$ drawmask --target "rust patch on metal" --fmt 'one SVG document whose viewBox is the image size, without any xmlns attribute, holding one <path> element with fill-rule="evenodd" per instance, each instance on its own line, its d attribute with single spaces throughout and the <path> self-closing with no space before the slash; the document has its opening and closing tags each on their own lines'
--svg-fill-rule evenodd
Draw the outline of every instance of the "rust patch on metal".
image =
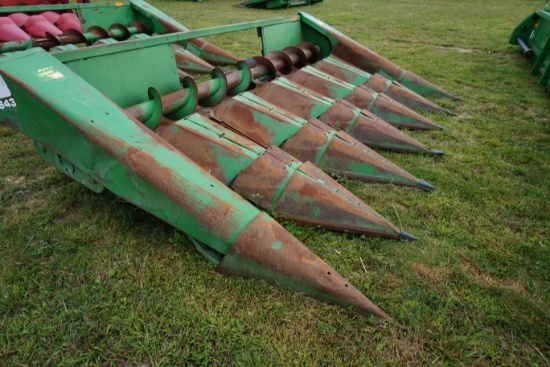
<svg viewBox="0 0 550 367">
<path fill-rule="evenodd" d="M 290 287 L 309 292 L 319 298 L 345 306 L 351 306 L 358 312 L 364 314 L 372 314 L 389 320 L 388 316 L 350 284 L 339 274 L 274 221 L 263 215 L 257 215 L 237 238 L 218 268 L 219 272 L 253 278 L 260 277 L 272 283 L 277 284 L 284 281 Z M 278 244 L 276 248 L 271 244 Z"/>
<path fill-rule="evenodd" d="M 312 64 L 318 61 L 320 56 L 320 52 L 319 47 L 314 44 L 310 42 L 302 42 L 297 45 L 298 49 L 299 48 L 306 54 L 307 60 L 310 64 Z"/>
<path fill-rule="evenodd" d="M 378 99 L 374 91 L 366 87 L 357 87 L 348 95 L 344 99 L 357 107 L 361 109 L 366 109 L 370 110 L 371 105 L 374 99 L 374 104 L 378 103 L 375 99 Z"/>
<path fill-rule="evenodd" d="M 368 146 L 387 150 L 403 152 L 428 152 L 428 148 L 418 141 L 403 133 L 395 127 L 380 119 L 373 120 L 363 115 L 359 115 L 353 126 L 348 133 Z"/>
<path fill-rule="evenodd" d="M 259 97 L 289 112 L 308 120 L 317 117 L 313 112 L 319 103 L 307 95 L 285 87 L 281 85 L 272 83 L 267 83 L 262 86 L 254 90 L 253 93 Z"/>
<path fill-rule="evenodd" d="M 290 57 L 285 53 L 281 51 L 270 51 L 265 57 L 273 62 L 275 69 L 281 73 L 281 74 L 286 75 L 292 72 L 294 65 Z"/>
<path fill-rule="evenodd" d="M 328 175 L 321 170 L 311 162 L 304 162 L 299 168 L 300 171 L 316 180 L 324 182 L 324 186 L 328 188 L 333 191 L 337 191 L 340 195 L 344 197 L 351 202 L 370 212 L 376 212 L 373 208 L 357 197 L 343 186 L 333 179 Z"/>
<path fill-rule="evenodd" d="M 318 164 L 318 150 L 325 145 L 327 140 L 326 131 L 320 128 L 310 121 L 303 126 L 285 142 L 281 146 L 282 149 L 304 162 L 306 161 L 310 161 Z"/>
<path fill-rule="evenodd" d="M 336 135 L 337 135 L 340 140 L 344 141 L 348 144 L 371 157 L 371 158 L 383 163 L 384 167 L 388 167 L 388 171 L 394 172 L 398 174 L 406 179 L 417 182 L 420 180 L 404 170 L 403 169 L 375 151 L 366 146 L 358 140 L 350 135 L 342 131 L 338 131 Z"/>
<path fill-rule="evenodd" d="M 329 31 L 332 36 L 336 37 L 339 41 L 332 51 L 333 55 L 342 59 L 346 62 L 363 70 L 373 74 L 381 70 L 383 70 L 394 78 L 399 79 L 405 71 L 405 70 L 381 56 L 370 50 L 357 42 L 346 37 L 345 38 L 335 33 Z"/>
<path fill-rule="evenodd" d="M 380 74 L 373 74 L 363 85 L 369 88 L 378 93 L 385 93 L 388 88 L 391 84 L 391 82 L 386 78 Z"/>
<path fill-rule="evenodd" d="M 238 225 L 238 221 L 233 219 L 231 215 L 234 209 L 231 204 L 220 199 L 211 192 L 208 187 L 196 187 L 195 190 L 200 191 L 202 195 L 208 196 L 210 202 L 208 206 L 203 206 L 199 199 L 191 195 L 186 195 L 175 179 L 173 170 L 164 166 L 153 157 L 137 148 L 127 146 L 124 154 L 118 156 L 118 160 L 141 178 L 147 182 L 180 206 L 185 211 L 189 213 L 204 227 L 215 233 L 220 237 L 226 240 L 230 238 L 232 232 Z M 175 151 L 179 154 L 181 159 L 187 160 L 190 164 L 194 164 L 189 159 L 161 140 L 157 140 L 169 149 Z M 205 171 L 205 175 L 210 176 Z M 185 180 L 182 176 L 182 181 Z"/>
<path fill-rule="evenodd" d="M 343 81 L 350 82 L 350 79 L 347 77 L 346 72 L 344 72 L 345 69 L 324 60 L 321 60 L 316 63 L 312 66 L 316 69 Z"/>
<path fill-rule="evenodd" d="M 332 105 L 329 109 L 322 114 L 318 119 L 323 122 L 329 126 L 342 130 L 347 131 L 350 127 L 354 125 L 355 115 L 354 111 L 342 103 L 342 99 Z"/>
<path fill-rule="evenodd" d="M 173 124 L 167 125 L 163 125 L 155 130 L 158 135 L 198 165 L 217 179 L 227 185 L 234 177 L 226 177 L 224 167 L 219 166 L 221 161 L 218 155 L 223 154 L 232 157 L 238 156 L 244 154 L 238 147 L 224 139 L 220 139 L 211 135 L 204 134 L 195 129 L 179 124 Z M 219 125 L 219 129 L 224 128 Z"/>
<path fill-rule="evenodd" d="M 259 56 L 252 57 L 255 61 L 257 66 L 262 66 L 263 70 L 262 74 L 255 76 L 258 79 L 263 82 L 274 80 L 277 76 L 277 69 L 273 61 L 265 57 Z M 280 68 L 285 67 L 284 63 L 279 63 L 278 61 L 277 66 Z"/>
<path fill-rule="evenodd" d="M 283 49 L 283 51 L 288 55 L 295 67 L 299 69 L 307 65 L 308 63 L 307 56 L 304 51 L 300 48 L 295 46 L 289 46 Z"/>
<path fill-rule="evenodd" d="M 213 110 L 213 117 L 236 131 L 240 132 L 253 141 L 265 148 L 269 147 L 273 138 L 272 132 L 260 123 L 255 121 L 253 110 L 247 105 L 240 103 L 233 99 L 229 99 L 215 107 Z"/>
<path fill-rule="evenodd" d="M 365 115 L 368 111 L 364 110 L 356 116 L 349 103 L 345 100 L 341 100 L 336 103 L 318 119 L 328 125 L 345 131 L 358 140 L 367 146 L 394 151 L 407 152 L 428 152 L 427 147 L 394 127 L 383 120 L 376 118 L 369 118 L 373 114 Z"/>
<path fill-rule="evenodd" d="M 339 97 L 335 90 L 330 87 L 337 83 L 322 79 L 304 71 L 300 70 L 296 70 L 285 78 L 288 79 L 303 87 L 317 92 L 324 96 L 334 99 L 339 99 Z"/>
<path fill-rule="evenodd" d="M 277 147 L 272 146 L 268 149 L 249 166 L 240 173 L 230 185 L 230 187 L 246 198 L 262 208 L 266 210 L 272 209 L 278 189 L 288 174 L 286 161 L 291 158 L 288 154 L 283 152 Z M 287 156 L 282 160 L 278 158 L 283 154 Z M 273 151 L 280 151 L 274 154 Z"/>
<path fill-rule="evenodd" d="M 321 171 L 310 162 L 306 162 L 300 166 L 299 171 L 311 173 L 311 179 L 296 172 L 289 181 L 285 189 L 290 195 L 283 195 L 274 208 L 275 212 L 284 217 L 310 225 L 320 225 L 325 228 L 353 233 L 378 236 L 397 239 L 399 231 L 385 219 L 379 215 L 371 208 L 366 205 L 360 205 L 361 200 L 356 197 L 347 190 Z M 300 199 L 296 200 L 294 196 L 296 193 Z M 311 212 L 316 212 L 317 216 L 312 216 Z M 375 229 L 373 223 L 381 227 Z"/>
<path fill-rule="evenodd" d="M 196 186 L 196 190 L 209 197 L 211 206 L 205 208 L 192 196 L 186 195 L 181 189 L 180 185 L 174 181 L 173 171 L 163 165 L 152 156 L 135 147 L 128 145 L 125 141 L 113 138 L 91 124 L 84 127 L 62 113 L 52 105 L 43 100 L 43 104 L 48 108 L 58 114 L 67 124 L 75 129 L 92 144 L 103 150 L 123 165 L 127 167 L 129 171 L 145 181 L 179 206 L 184 211 L 195 217 L 205 228 L 209 228 L 224 240 L 230 238 L 232 232 L 239 224 L 230 217 L 234 209 L 231 204 L 220 199 L 210 192 L 209 188 Z M 138 133 L 143 135 L 153 145 L 159 145 L 177 155 L 179 159 L 193 165 L 194 163 L 161 138 L 125 112 L 122 108 L 113 103 L 117 109 L 135 123 Z M 37 98 L 30 87 L 17 78 L 11 78 L 29 95 Z M 205 176 L 215 180 L 208 172 L 202 171 Z M 180 176 L 181 181 L 185 180 L 184 176 Z M 123 193 L 117 195 L 124 197 Z M 224 223 L 223 227 L 220 223 Z"/>
</svg>

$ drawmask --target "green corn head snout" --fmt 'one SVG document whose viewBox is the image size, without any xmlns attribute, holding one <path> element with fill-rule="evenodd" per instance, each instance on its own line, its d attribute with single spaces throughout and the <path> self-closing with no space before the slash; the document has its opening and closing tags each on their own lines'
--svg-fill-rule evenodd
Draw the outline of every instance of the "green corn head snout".
<svg viewBox="0 0 550 367">
<path fill-rule="evenodd" d="M 435 152 L 386 123 L 413 128 L 439 128 L 407 107 L 443 111 L 438 106 L 419 95 L 456 98 L 449 93 L 400 68 L 308 14 L 194 30 L 190 30 L 141 0 L 111 4 L 62 4 L 0 8 L 0 104 L 0 122 L 32 138 L 39 155 L 51 165 L 97 193 L 108 190 L 186 233 L 200 252 L 224 273 L 260 278 L 366 314 L 388 319 L 387 315 L 262 210 L 273 212 L 284 218 L 329 229 L 397 239 L 416 240 L 414 236 L 402 231 L 322 171 L 375 183 L 389 183 L 429 190 L 434 188 L 373 151 L 371 147 L 411 153 Z M 244 30 L 257 28 L 262 38 L 263 55 L 240 60 L 225 50 L 202 39 L 206 36 Z M 46 19 L 57 13 L 73 18 L 70 28 L 56 29 L 58 21 Z M 16 23 L 31 16 L 42 15 L 39 26 L 22 26 Z M 211 73 L 211 80 L 197 84 L 188 73 Z M 280 92 L 295 101 L 294 105 L 273 97 Z M 223 70 L 214 65 L 232 66 Z"/>
</svg>

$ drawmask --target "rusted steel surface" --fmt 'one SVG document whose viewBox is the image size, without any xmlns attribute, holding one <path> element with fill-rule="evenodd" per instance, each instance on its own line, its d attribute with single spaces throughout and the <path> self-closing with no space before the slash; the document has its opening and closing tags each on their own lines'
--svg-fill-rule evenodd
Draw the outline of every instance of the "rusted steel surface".
<svg viewBox="0 0 550 367">
<path fill-rule="evenodd" d="M 312 119 L 283 144 L 281 148 L 303 161 L 311 161 L 324 170 L 345 177 L 373 183 L 390 183 L 397 185 L 424 188 L 420 180 L 402 169 L 393 165 L 371 150 L 360 148 L 349 143 L 347 134 L 340 132 L 331 134 L 329 129 L 322 123 Z"/>
<path fill-rule="evenodd" d="M 293 163 L 293 157 L 275 146 L 271 146 L 260 155 L 256 161 L 240 173 L 231 184 L 231 187 L 246 197 L 248 197 L 259 206 L 265 208 L 274 208 L 276 204 L 283 194 L 283 192 L 290 175 L 294 176 L 293 172 L 289 172 L 287 167 Z M 294 159 L 295 162 L 302 163 L 296 159 Z"/>
<path fill-rule="evenodd" d="M 287 84 L 269 83 L 254 90 L 254 94 L 279 107 L 307 120 L 316 118 L 339 130 L 343 130 L 369 146 L 389 150 L 416 153 L 427 153 L 431 151 L 417 141 L 375 116 L 368 110 L 358 108 L 346 99 L 335 101 L 326 97 L 312 89 L 289 88 Z"/>
<path fill-rule="evenodd" d="M 325 100 L 325 103 L 322 103 L 323 99 L 319 94 L 315 95 L 312 93 L 309 95 L 298 90 L 293 90 L 277 83 L 266 83 L 266 84 L 252 91 L 257 96 L 273 104 L 307 120 L 318 117 L 324 113 L 332 101 L 330 100 Z"/>
<path fill-rule="evenodd" d="M 263 279 L 278 285 L 285 285 L 289 287 L 332 302 L 345 307 L 351 307 L 359 313 L 364 314 L 371 314 L 386 319 L 390 319 L 388 315 L 374 304 L 333 269 L 307 248 L 293 237 L 274 221 L 267 219 L 265 215 L 261 214 L 251 221 L 247 227 L 243 230 L 219 265 L 218 270 L 222 273 L 252 278 L 257 278 L 259 273 Z"/>
<path fill-rule="evenodd" d="M 344 84 L 346 82 L 333 78 L 328 78 L 319 76 L 303 70 L 296 70 L 285 78 L 309 90 L 315 91 L 323 95 L 335 100 L 343 98 L 359 108 L 368 110 L 388 122 L 399 127 L 404 127 L 412 129 L 440 129 L 441 127 L 430 120 L 408 108 L 392 100 L 383 94 L 377 93 L 371 89 L 363 85 L 357 87 Z"/>
<path fill-rule="evenodd" d="M 239 59 L 230 53 L 216 46 L 202 38 L 189 39 L 187 48 L 209 64 L 220 65 L 235 64 Z M 152 6 L 144 2 L 136 2 L 132 5 L 146 12 L 148 16 L 155 20 L 164 27 L 165 31 L 161 33 L 175 33 L 188 31 L 188 29 L 165 14 L 161 12 Z M 192 68 L 188 71 L 198 71 Z"/>
<path fill-rule="evenodd" d="M 238 145 L 227 139 L 220 139 L 219 136 L 230 132 L 218 128 L 215 132 L 216 127 L 212 123 L 209 129 L 204 128 L 188 119 L 174 122 L 162 124 L 154 131 L 161 137 L 217 179 L 227 185 L 234 179 L 236 175 L 255 160 L 258 155 L 255 151 L 257 146 L 250 141 L 236 135 L 231 137 L 238 141 Z M 200 122 L 207 123 L 205 120 Z"/>
<path fill-rule="evenodd" d="M 441 107 L 427 99 L 405 87 L 398 82 L 389 79 L 378 73 L 372 74 L 360 70 L 333 56 L 332 56 L 311 65 L 316 69 L 334 77 L 356 86 L 363 85 L 378 93 L 383 93 L 400 103 L 412 109 L 420 109 L 431 112 L 442 112 L 452 116 L 454 113 Z"/>
<path fill-rule="evenodd" d="M 184 70 L 191 70 L 199 72 L 204 72 L 208 73 L 213 71 L 214 67 L 210 64 L 178 44 L 174 43 L 172 45 L 173 50 L 176 60 L 176 64 L 179 69 Z"/>
<path fill-rule="evenodd" d="M 427 81 L 410 71 L 405 70 L 394 63 L 377 54 L 366 47 L 336 31 L 326 27 L 327 32 L 338 41 L 332 51 L 333 55 L 359 68 L 372 74 L 376 73 L 380 73 L 397 81 L 416 92 L 422 95 L 432 95 L 430 96 L 449 98 L 455 100 L 459 100 L 459 98 Z"/>
<path fill-rule="evenodd" d="M 299 130 L 303 131 L 303 127 L 306 121 L 290 113 L 280 110 L 250 94 L 243 95 L 229 99 L 215 107 L 212 112 L 212 116 L 216 119 L 265 148 L 274 145 L 282 145 L 283 149 L 291 149 L 290 153 L 303 161 L 310 160 L 322 168 L 332 172 L 372 182 L 382 182 L 417 187 L 424 189 L 433 189 L 432 185 L 426 184 L 399 168 L 387 170 L 388 161 L 377 155 L 376 159 L 372 159 L 375 153 L 356 140 L 358 145 L 346 147 L 347 150 L 359 150 L 364 157 L 362 163 L 354 164 L 355 156 L 350 152 L 345 153 L 348 161 L 343 165 L 338 153 L 324 154 L 330 141 L 337 133 L 318 120 L 312 120 L 316 129 L 309 129 L 309 139 L 298 139 L 302 134 L 295 135 Z M 208 91 L 209 87 L 203 89 Z M 344 144 L 343 140 L 340 145 Z"/>
<path fill-rule="evenodd" d="M 281 217 L 311 225 L 319 225 L 328 229 L 381 237 L 411 239 L 412 237 L 404 237 L 402 232 L 358 198 L 310 163 L 304 163 L 273 145 L 266 150 L 247 139 L 200 115 L 195 114 L 185 119 L 174 121 L 164 118 L 154 132 L 161 137 L 209 173 L 264 210 L 272 211 Z"/>
<path fill-rule="evenodd" d="M 396 126 L 412 129 L 423 130 L 444 129 L 444 127 L 438 125 L 421 115 L 399 104 L 384 94 L 378 94 L 368 87 L 360 86 L 352 91 L 345 99 L 358 107 L 367 109 L 376 115 L 382 118 L 386 121 Z"/>
<path fill-rule="evenodd" d="M 389 183 L 426 189 L 434 188 L 430 185 L 426 186 L 418 179 L 397 167 L 358 141 L 342 131 L 336 132 L 320 121 L 315 119 L 307 122 L 288 112 L 278 111 L 267 103 L 260 104 L 244 96 L 231 99 L 214 109 L 213 116 L 218 120 L 261 145 L 267 148 L 271 145 L 279 145 L 284 150 L 302 161 L 310 161 L 319 167 L 332 173 L 343 175 L 368 182 Z"/>
<path fill-rule="evenodd" d="M 303 179 L 303 169 L 316 167 L 310 162 L 306 162 L 300 167 L 298 172 L 291 176 L 281 196 L 274 206 L 274 211 L 289 214 L 283 214 L 286 218 L 302 222 L 305 220 L 299 215 L 302 212 L 307 213 L 311 211 L 311 207 L 312 203 L 319 212 L 319 216 L 311 223 L 328 229 L 341 230 L 341 227 L 335 225 L 331 218 L 338 218 L 341 222 L 346 223 L 345 230 L 351 233 L 374 235 L 395 239 L 399 237 L 399 230 L 384 219 L 372 213 L 368 216 L 364 209 L 344 200 L 335 200 L 330 190 L 322 186 L 314 185 L 312 181 Z M 318 171 L 317 179 L 325 182 L 333 180 L 329 176 Z M 298 193 L 302 200 L 296 201 L 293 196 L 294 193 Z M 369 223 L 369 230 L 365 230 L 367 219 Z"/>
<path fill-rule="evenodd" d="M 401 237 L 401 231 L 354 195 L 316 167 L 310 162 L 302 163 L 292 156 L 275 146 L 271 146 L 253 163 L 237 176 L 230 186 L 242 195 L 266 210 L 271 210 L 281 217 L 311 225 L 318 225 L 329 229 L 373 236 L 378 236 L 396 239 Z"/>
<path fill-rule="evenodd" d="M 429 153 L 433 154 L 434 150 L 431 150 L 417 140 L 405 134 L 383 120 L 378 118 L 368 111 L 355 109 L 353 105 L 344 100 L 340 100 L 334 104 L 325 112 L 318 119 L 330 126 L 334 126 L 336 129 L 344 131 L 366 145 L 370 147 L 394 151 L 412 153 Z"/>
<path fill-rule="evenodd" d="M 275 145 L 280 145 L 299 129 L 301 125 L 292 120 L 285 119 L 281 116 L 280 111 L 262 109 L 258 106 L 242 98 L 234 98 L 225 101 L 213 109 L 213 117 L 265 148 Z M 268 121 L 271 123 L 261 123 L 260 116 L 264 121 Z M 255 114 L 259 115 L 257 118 Z"/>
</svg>

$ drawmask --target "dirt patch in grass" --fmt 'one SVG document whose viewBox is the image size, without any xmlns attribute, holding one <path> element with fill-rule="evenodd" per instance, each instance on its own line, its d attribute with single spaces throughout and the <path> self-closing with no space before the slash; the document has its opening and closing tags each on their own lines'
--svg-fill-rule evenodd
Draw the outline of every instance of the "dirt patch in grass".
<svg viewBox="0 0 550 367">
<path fill-rule="evenodd" d="M 443 46 L 431 45 L 440 49 L 451 50 L 455 50 L 462 53 L 470 53 L 479 52 L 482 50 L 478 50 L 470 48 L 454 47 L 449 47 Z"/>
<path fill-rule="evenodd" d="M 441 282 L 450 274 L 449 270 L 443 267 L 433 268 L 428 267 L 423 264 L 414 262 L 410 262 L 409 265 L 412 271 L 424 278 L 436 282 Z"/>
<path fill-rule="evenodd" d="M 25 176 L 17 176 L 13 175 L 15 176 L 7 176 L 2 179 L 7 183 L 11 185 L 20 185 L 26 181 L 25 178 Z"/>
<path fill-rule="evenodd" d="M 30 197 L 25 203 L 25 207 L 32 210 L 44 207 L 47 205 L 47 199 L 43 197 Z"/>
<path fill-rule="evenodd" d="M 525 285 L 518 280 L 501 280 L 495 279 L 489 274 L 483 272 L 476 268 L 466 261 L 462 259 L 461 263 L 461 267 L 465 275 L 479 284 L 488 287 L 495 287 L 506 288 L 515 291 L 519 293 L 523 296 L 528 296 Z"/>
</svg>

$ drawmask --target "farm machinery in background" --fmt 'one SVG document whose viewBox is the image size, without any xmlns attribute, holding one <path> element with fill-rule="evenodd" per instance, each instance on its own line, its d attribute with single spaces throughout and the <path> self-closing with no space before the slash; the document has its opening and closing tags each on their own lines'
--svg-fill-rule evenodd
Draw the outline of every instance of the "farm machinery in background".
<svg viewBox="0 0 550 367">
<path fill-rule="evenodd" d="M 255 8 L 272 9 L 281 8 L 287 8 L 296 6 L 311 5 L 323 2 L 323 0 L 245 0 L 236 5 L 240 7 Z"/>
<path fill-rule="evenodd" d="M 190 30 L 144 1 L 35 5 L 29 0 L 24 7 L 1 0 L 0 19 L 0 122 L 32 138 L 38 154 L 51 165 L 97 193 L 108 190 L 186 233 L 198 250 L 223 273 L 260 278 L 366 314 L 389 318 L 385 313 L 274 220 L 265 211 L 275 213 L 278 217 L 339 231 L 413 241 L 417 238 L 395 226 L 331 177 L 337 176 L 375 183 L 396 185 L 428 191 L 435 188 L 379 155 L 378 150 L 437 155 L 444 154 L 406 135 L 401 129 L 436 130 L 443 128 L 413 109 L 452 114 L 425 97 L 458 98 L 380 56 L 305 12 L 282 18 Z M 202 37 L 257 28 L 262 41 L 262 55 L 240 59 L 207 41 Z M 207 72 L 212 78 L 199 84 L 190 75 Z"/>
<path fill-rule="evenodd" d="M 550 85 L 550 12 L 547 0 L 546 5 L 544 10 L 537 10 L 524 19 L 513 31 L 508 43 L 519 46 L 523 55 L 532 63 L 531 74 L 539 76 L 538 84 L 548 89 Z"/>
</svg>

